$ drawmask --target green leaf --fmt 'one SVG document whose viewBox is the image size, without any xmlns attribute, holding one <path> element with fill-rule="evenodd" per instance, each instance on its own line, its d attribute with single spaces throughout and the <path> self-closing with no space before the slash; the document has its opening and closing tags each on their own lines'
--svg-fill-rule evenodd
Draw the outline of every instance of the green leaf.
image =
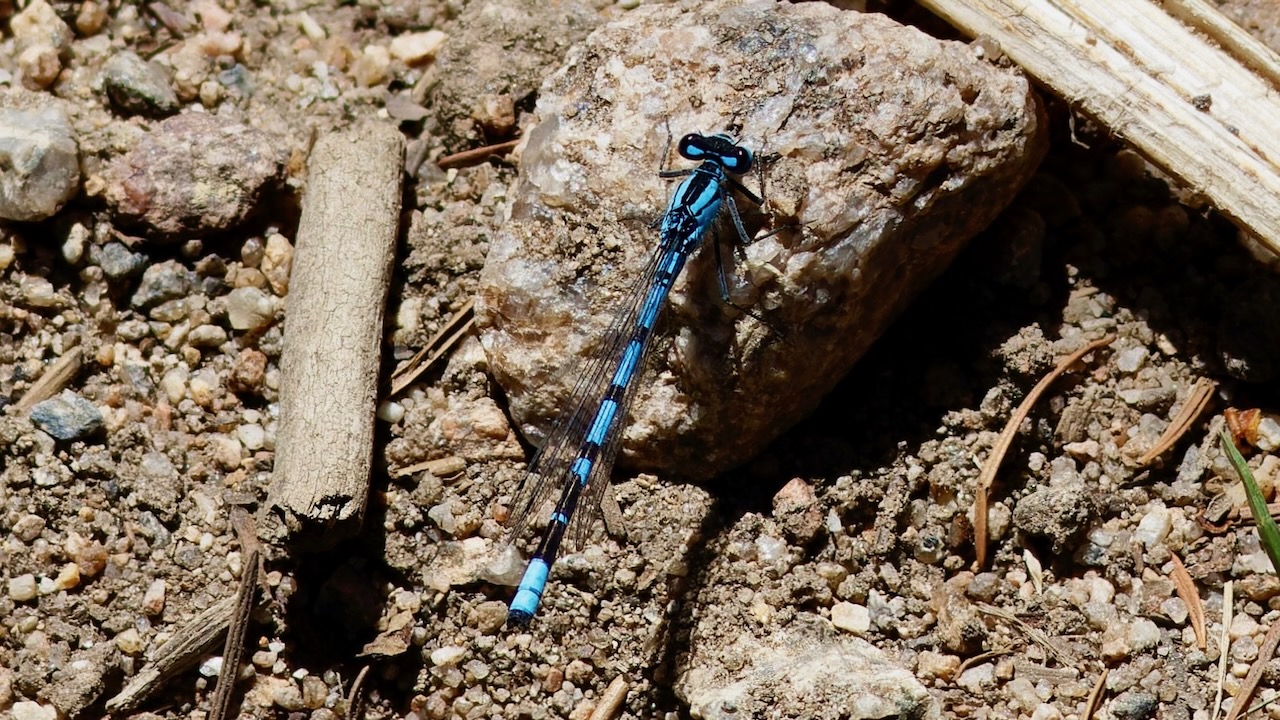
<svg viewBox="0 0 1280 720">
<path fill-rule="evenodd" d="M 1279 576 L 1280 574 L 1280 529 L 1268 511 L 1265 499 L 1250 469 L 1238 450 L 1229 434 L 1224 430 L 1220 435 L 1223 449 L 1232 465 L 1243 481 L 1249 505 L 1257 527 L 1261 544 L 1269 557 Z"/>
</svg>

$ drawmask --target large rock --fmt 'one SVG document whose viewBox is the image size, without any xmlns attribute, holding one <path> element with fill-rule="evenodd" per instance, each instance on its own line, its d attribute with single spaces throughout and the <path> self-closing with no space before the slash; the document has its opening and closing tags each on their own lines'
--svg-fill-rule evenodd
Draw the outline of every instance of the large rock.
<svg viewBox="0 0 1280 720">
<path fill-rule="evenodd" d="M 943 270 L 967 240 L 990 223 L 1035 169 L 1047 141 L 1042 115 L 1028 81 L 1012 69 L 989 64 L 968 44 L 940 41 L 881 16 L 840 11 L 821 3 L 647 5 L 592 33 L 544 85 L 536 108 L 542 123 L 529 134 L 506 225 L 492 243 L 476 305 L 482 344 L 524 433 L 539 442 L 609 335 L 610 322 L 654 252 L 658 236 L 651 223 L 661 215 L 673 184 L 657 176 L 670 133 L 732 131 L 762 159 L 768 211 L 745 217 L 751 233 L 783 230 L 746 247 L 743 258 L 725 251 L 734 303 L 753 308 L 763 322 L 721 303 L 712 248 L 704 246 L 675 285 L 624 433 L 624 457 L 636 466 L 691 478 L 714 475 L 749 458 L 814 407 L 921 289 Z M 733 239 L 732 225 L 722 222 L 721 240 Z M 752 172 L 741 182 L 756 189 L 761 181 Z M 689 168 L 693 163 L 671 156 L 672 167 Z"/>
</svg>

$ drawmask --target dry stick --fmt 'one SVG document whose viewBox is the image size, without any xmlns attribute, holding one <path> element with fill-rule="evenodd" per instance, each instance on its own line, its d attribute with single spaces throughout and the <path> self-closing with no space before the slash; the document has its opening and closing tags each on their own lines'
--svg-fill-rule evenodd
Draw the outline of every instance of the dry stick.
<svg viewBox="0 0 1280 720">
<path fill-rule="evenodd" d="M 1140 457 L 1137 462 L 1141 466 L 1148 464 L 1175 444 L 1193 425 L 1198 417 L 1208 405 L 1217 383 L 1203 378 L 1197 381 L 1190 394 L 1155 445 Z"/>
<path fill-rule="evenodd" d="M 281 411 L 270 503 L 280 510 L 296 541 L 306 530 L 314 546 L 327 547 L 358 531 L 366 508 L 372 464 L 374 427 L 383 322 L 400 217 L 404 140 L 391 126 L 371 125 L 351 132 L 319 138 L 312 152 L 292 271 L 281 363 Z"/>
<path fill-rule="evenodd" d="M 27 414 L 36 404 L 57 394 L 73 380 L 82 366 L 83 350 L 78 345 L 54 361 L 20 399 L 15 405 L 21 414 Z"/>
<path fill-rule="evenodd" d="M 1187 607 L 1191 625 L 1195 634 L 1198 648 L 1202 650 L 1207 647 L 1207 637 L 1204 608 L 1193 581 L 1181 560 L 1177 555 L 1173 554 L 1171 558 L 1173 565 L 1171 579 L 1174 584 L 1177 594 Z"/>
<path fill-rule="evenodd" d="M 1092 720 L 1100 706 L 1105 684 L 1109 674 L 1109 668 L 1104 667 L 1102 672 L 1091 691 L 1087 700 L 1086 709 L 1084 716 L 1084 720 Z"/>
<path fill-rule="evenodd" d="M 1005 455 L 1008 451 L 1022 421 L 1039 398 L 1055 380 L 1084 355 L 1098 348 L 1108 345 L 1116 338 L 1113 334 L 1100 339 L 1087 344 L 1060 362 L 1056 368 L 1039 381 L 1014 412 L 995 444 L 980 474 L 975 494 L 974 513 L 974 529 L 976 562 L 979 569 L 985 565 L 988 521 L 988 494 Z"/>
<path fill-rule="evenodd" d="M 468 300 L 428 342 L 426 346 L 420 350 L 399 370 L 392 374 L 390 396 L 396 396 L 449 351 L 470 331 L 474 324 L 474 300 Z"/>
<path fill-rule="evenodd" d="M 106 703 L 106 710 L 112 714 L 120 714 L 136 708 L 166 681 L 171 677 L 194 665 L 200 658 L 213 650 L 229 624 L 236 607 L 236 597 L 226 597 L 208 608 L 191 620 L 174 630 L 171 638 L 157 649 L 149 662 L 129 683 L 121 692 Z"/>
<path fill-rule="evenodd" d="M 444 156 L 439 159 L 436 164 L 443 169 L 454 167 L 463 167 L 478 164 L 494 156 L 507 154 L 520 143 L 520 138 L 501 143 L 472 149 Z"/>
<path fill-rule="evenodd" d="M 245 651 L 245 641 L 257 586 L 260 566 L 258 549 L 254 548 L 249 551 L 237 596 L 234 612 L 231 618 L 224 647 L 222 667 L 217 680 L 217 685 L 210 709 L 209 720 L 223 720 L 227 719 L 234 688 Z"/>
<path fill-rule="evenodd" d="M 922 4 L 970 36 L 993 38 L 1005 55 L 1066 101 L 1132 145 L 1148 159 L 1208 201 L 1275 253 L 1280 253 L 1280 170 L 1274 162 L 1280 157 L 1280 135 L 1271 131 L 1280 113 L 1280 96 L 1270 79 L 1276 77 L 1277 55 L 1255 43 L 1243 57 L 1238 55 L 1240 44 L 1219 46 L 1202 33 L 1167 14 L 1155 0 L 922 0 Z M 1194 7 L 1203 27 L 1216 12 L 1201 1 Z"/>
<path fill-rule="evenodd" d="M 1273 622 L 1267 634 L 1255 660 L 1234 698 L 1231 710 L 1227 716 L 1227 720 L 1235 720 L 1247 706 L 1257 688 L 1265 669 L 1280 643 L 1280 622 Z"/>
<path fill-rule="evenodd" d="M 587 720 L 612 720 L 617 714 L 625 700 L 629 688 L 628 684 L 622 676 L 617 676 L 604 692 L 590 716 Z"/>
<path fill-rule="evenodd" d="M 363 701 L 364 683 L 370 671 L 370 665 L 365 665 L 361 669 L 355 679 L 347 696 L 347 707 L 344 716 L 346 720 L 355 720 L 359 715 L 359 707 L 363 705 Z"/>
</svg>

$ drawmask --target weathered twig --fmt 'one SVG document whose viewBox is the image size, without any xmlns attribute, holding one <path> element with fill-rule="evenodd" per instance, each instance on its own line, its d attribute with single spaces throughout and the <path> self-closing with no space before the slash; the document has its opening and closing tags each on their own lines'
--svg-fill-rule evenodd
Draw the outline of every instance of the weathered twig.
<svg viewBox="0 0 1280 720">
<path fill-rule="evenodd" d="M 235 611 L 237 601 L 236 597 L 225 597 L 173 631 L 172 637 L 155 651 L 150 661 L 129 683 L 121 692 L 106 703 L 106 710 L 113 714 L 127 712 L 137 707 L 168 679 L 194 665 L 203 656 L 213 651 L 227 628 Z"/>
<path fill-rule="evenodd" d="M 209 720 L 223 720 L 227 718 L 236 681 L 239 675 L 239 670 L 245 651 L 245 640 L 258 582 L 259 568 L 259 551 L 254 547 L 247 554 L 240 586 L 236 598 L 235 610 L 230 620 L 223 653 L 223 663 L 209 713 Z"/>
<path fill-rule="evenodd" d="M 52 363 L 41 376 L 16 403 L 16 407 L 20 413 L 26 414 L 38 403 L 56 395 L 72 381 L 78 373 L 82 365 L 83 350 L 78 346 L 68 351 Z"/>
<path fill-rule="evenodd" d="M 353 132 L 320 138 L 312 153 L 291 280 L 282 357 L 281 415 L 270 499 L 298 541 L 304 529 L 316 531 L 305 539 L 326 547 L 359 530 L 366 505 L 371 471 L 378 374 L 386 296 L 390 282 L 401 209 L 403 138 L 393 127 L 374 125 Z"/>
</svg>

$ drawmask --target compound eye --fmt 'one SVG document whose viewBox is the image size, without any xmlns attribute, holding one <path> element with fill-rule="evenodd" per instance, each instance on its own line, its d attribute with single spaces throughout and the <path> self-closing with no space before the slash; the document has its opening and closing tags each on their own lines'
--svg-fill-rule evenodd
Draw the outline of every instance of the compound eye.
<svg viewBox="0 0 1280 720">
<path fill-rule="evenodd" d="M 706 156 L 705 137 L 697 133 L 690 133 L 682 137 L 678 145 L 678 153 L 683 157 L 690 160 L 699 160 Z"/>
<path fill-rule="evenodd" d="M 733 153 L 726 157 L 725 167 L 733 172 L 740 174 L 749 171 L 753 163 L 753 157 L 751 152 L 745 148 L 739 147 L 735 147 Z"/>
</svg>

